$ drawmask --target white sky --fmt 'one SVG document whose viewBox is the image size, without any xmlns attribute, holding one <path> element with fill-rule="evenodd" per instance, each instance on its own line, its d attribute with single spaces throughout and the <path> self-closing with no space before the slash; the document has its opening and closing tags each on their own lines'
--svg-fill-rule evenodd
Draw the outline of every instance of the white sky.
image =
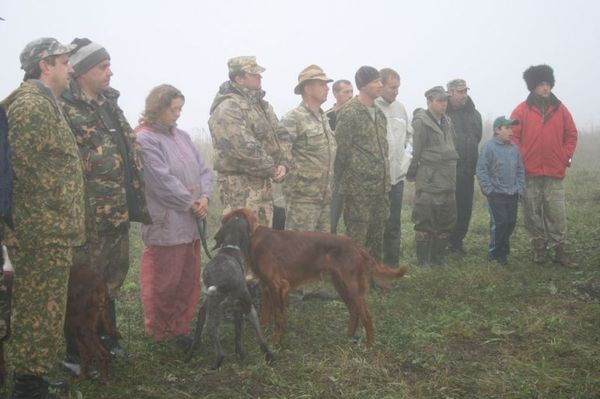
<svg viewBox="0 0 600 399">
<path fill-rule="evenodd" d="M 120 104 L 134 127 L 149 89 L 161 83 L 170 83 L 182 90 L 187 100 L 179 125 L 189 131 L 206 126 L 209 108 L 218 87 L 227 77 L 226 60 L 237 55 L 256 55 L 259 63 L 268 69 L 263 75 L 263 87 L 267 92 L 267 99 L 280 117 L 300 101 L 293 92 L 299 70 L 315 62 L 333 79 L 345 78 L 354 81 L 354 72 L 362 65 L 395 68 L 403 78 L 399 99 L 410 111 L 424 105 L 424 90 L 458 77 L 466 79 L 473 99 L 485 119 L 509 113 L 528 93 L 521 74 L 530 65 L 546 63 L 554 68 L 556 80 L 554 92 L 571 110 L 580 130 L 600 129 L 600 108 L 594 99 L 599 90 L 600 54 L 600 2 L 579 0 L 525 0 L 491 1 L 478 0 L 429 1 L 333 0 L 327 1 L 245 0 L 194 1 L 38 0 L 0 0 L 0 40 L 0 97 L 4 98 L 23 79 L 18 60 L 20 52 L 29 41 L 42 36 L 50 36 L 68 44 L 74 37 L 86 37 L 105 46 L 111 55 L 114 75 L 111 85 L 122 92 Z M 324 107 L 331 105 L 332 94 Z"/>
</svg>

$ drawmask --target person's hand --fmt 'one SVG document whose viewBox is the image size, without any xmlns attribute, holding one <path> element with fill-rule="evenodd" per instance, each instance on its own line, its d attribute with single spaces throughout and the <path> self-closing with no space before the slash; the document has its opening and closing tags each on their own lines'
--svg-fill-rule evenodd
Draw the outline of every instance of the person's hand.
<svg viewBox="0 0 600 399">
<path fill-rule="evenodd" d="M 287 172 L 287 171 L 286 167 L 282 165 L 278 165 L 276 169 L 275 175 L 272 178 L 273 181 L 277 183 L 282 182 L 284 179 Z"/>
<path fill-rule="evenodd" d="M 208 202 L 209 202 L 207 197 L 201 197 L 193 202 L 192 207 L 191 209 L 193 214 L 198 218 L 203 219 L 207 217 L 208 215 Z"/>
</svg>

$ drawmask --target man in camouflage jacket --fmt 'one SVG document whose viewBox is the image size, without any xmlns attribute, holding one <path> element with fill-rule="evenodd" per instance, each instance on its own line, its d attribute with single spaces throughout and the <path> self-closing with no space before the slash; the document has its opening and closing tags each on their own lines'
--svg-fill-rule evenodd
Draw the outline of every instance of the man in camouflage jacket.
<svg viewBox="0 0 600 399">
<path fill-rule="evenodd" d="M 16 275 L 13 291 L 12 335 L 9 355 L 15 370 L 15 385 L 12 398 L 46 397 L 49 383 L 42 378 L 54 365 L 62 336 L 67 297 L 69 270 L 73 260 L 73 247 L 81 245 L 85 242 L 85 189 L 82 165 L 75 140 L 55 98 L 68 88 L 68 78 L 72 70 L 68 62 L 68 55 L 72 50 L 72 46 L 63 46 L 53 38 L 42 38 L 28 44 L 20 55 L 21 66 L 26 72 L 24 82 L 0 105 L 7 110 L 9 125 L 9 142 L 12 152 L 12 165 L 15 175 L 13 190 L 13 212 L 14 230 L 7 229 L 7 244 Z"/>
<path fill-rule="evenodd" d="M 244 207 L 251 209 L 256 212 L 262 225 L 272 226 L 273 208 L 271 186 L 271 181 L 282 182 L 287 172 L 287 167 L 277 135 L 278 119 L 269 103 L 264 100 L 265 93 L 261 88 L 261 74 L 266 70 L 257 64 L 255 57 L 242 56 L 233 58 L 228 61 L 229 75 L 230 80 L 222 84 L 211 106 L 210 112 L 209 125 L 215 151 L 214 169 L 219 173 L 218 182 L 224 214 L 233 209 Z"/>
<path fill-rule="evenodd" d="M 456 222 L 456 207 L 455 198 L 457 154 L 454 145 L 454 131 L 452 123 L 445 113 L 448 102 L 448 95 L 442 86 L 436 86 L 425 92 L 428 106 L 427 110 L 419 108 L 414 111 L 412 124 L 414 132 L 413 141 L 413 157 L 406 176 L 408 181 L 415 182 L 415 197 L 412 218 L 415 224 L 416 253 L 419 264 L 427 267 L 431 264 L 438 265 L 445 265 L 445 252 L 449 236 Z"/>
<path fill-rule="evenodd" d="M 282 118 L 282 129 L 279 136 L 290 161 L 290 170 L 283 184 L 283 188 L 286 200 L 286 230 L 330 232 L 330 206 L 333 175 L 333 168 L 336 146 L 334 137 L 326 116 L 320 106 L 327 99 L 328 89 L 327 83 L 331 82 L 320 67 L 312 65 L 303 70 L 299 76 L 299 81 L 294 93 L 302 95 L 302 103 Z"/>
<path fill-rule="evenodd" d="M 348 236 L 362 246 L 376 259 L 382 260 L 384 224 L 389 215 L 389 201 L 388 194 L 390 187 L 387 134 L 387 120 L 381 109 L 375 106 L 374 100 L 381 95 L 382 84 L 379 72 L 373 67 L 363 66 L 357 72 L 355 78 L 359 95 L 348 102 L 338 111 L 336 129 L 337 153 L 335 163 L 335 174 L 341 177 L 341 192 L 345 197 L 343 214 Z"/>
<path fill-rule="evenodd" d="M 115 301 L 129 269 L 129 221 L 135 221 L 147 224 L 151 222 L 146 206 L 142 174 L 143 168 L 141 153 L 132 130 L 117 102 L 119 92 L 109 87 L 112 74 L 109 54 L 103 47 L 86 39 L 76 39 L 72 42 L 78 46 L 71 58 L 74 79 L 61 99 L 64 112 L 78 144 L 85 171 L 89 203 L 95 211 L 97 237 L 75 252 L 74 265 L 90 265 L 107 284 L 110 296 L 109 313 L 116 327 Z M 76 350 L 71 339 L 67 336 L 67 363 L 77 363 Z M 105 334 L 104 342 L 113 355 L 122 352 L 117 341 Z"/>
</svg>

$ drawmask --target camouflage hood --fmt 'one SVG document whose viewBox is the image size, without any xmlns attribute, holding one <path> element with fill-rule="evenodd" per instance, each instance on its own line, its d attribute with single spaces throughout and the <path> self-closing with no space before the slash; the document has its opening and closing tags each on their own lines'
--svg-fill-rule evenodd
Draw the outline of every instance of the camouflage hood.
<svg viewBox="0 0 600 399">
<path fill-rule="evenodd" d="M 54 101 L 56 101 L 55 97 L 48 87 L 47 87 L 39 80 L 32 79 L 22 83 L 17 89 L 16 89 L 6 98 L 0 103 L 0 107 L 7 111 L 10 106 L 20 95 L 28 93 L 28 94 L 39 95 L 45 97 Z"/>
<path fill-rule="evenodd" d="M 252 90 L 243 88 L 236 84 L 228 80 L 221 84 L 217 93 L 210 108 L 210 114 L 212 115 L 215 109 L 225 100 L 229 98 L 233 95 L 239 95 L 245 97 L 251 103 L 257 103 L 264 98 L 266 93 L 262 90 Z"/>
</svg>

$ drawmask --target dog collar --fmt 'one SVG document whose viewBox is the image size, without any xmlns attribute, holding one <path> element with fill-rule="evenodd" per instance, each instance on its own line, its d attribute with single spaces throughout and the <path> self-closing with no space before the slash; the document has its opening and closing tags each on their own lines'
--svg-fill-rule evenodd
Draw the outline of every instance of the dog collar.
<svg viewBox="0 0 600 399">
<path fill-rule="evenodd" d="M 233 245 L 226 245 L 222 247 L 222 249 L 231 248 L 231 249 L 235 249 L 239 251 L 241 251 L 241 248 L 239 246 Z"/>
</svg>

